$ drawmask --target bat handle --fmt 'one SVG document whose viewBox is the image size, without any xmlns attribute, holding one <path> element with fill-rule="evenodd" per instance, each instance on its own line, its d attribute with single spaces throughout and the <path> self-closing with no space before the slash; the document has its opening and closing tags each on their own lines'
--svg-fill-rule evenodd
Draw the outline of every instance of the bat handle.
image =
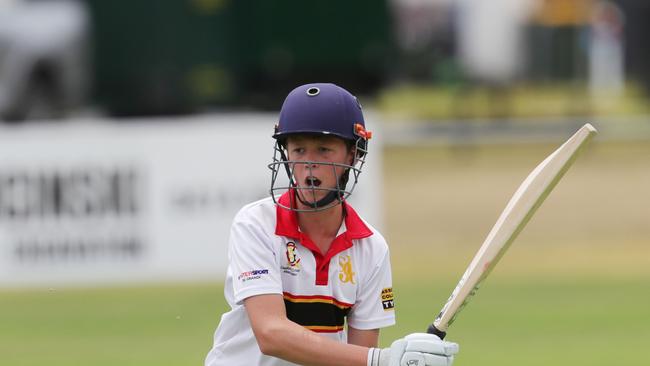
<svg viewBox="0 0 650 366">
<path fill-rule="evenodd" d="M 432 334 L 437 335 L 440 339 L 444 339 L 446 335 L 446 332 L 440 330 L 433 325 L 433 323 L 428 326 L 427 331 L 428 334 Z"/>
</svg>

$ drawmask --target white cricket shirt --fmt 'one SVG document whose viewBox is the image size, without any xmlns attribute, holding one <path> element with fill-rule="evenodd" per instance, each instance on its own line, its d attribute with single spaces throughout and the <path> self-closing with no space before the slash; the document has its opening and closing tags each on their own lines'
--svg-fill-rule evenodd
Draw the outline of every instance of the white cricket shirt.
<svg viewBox="0 0 650 366">
<path fill-rule="evenodd" d="M 283 296 L 289 319 L 313 331 L 342 342 L 346 342 L 345 323 L 357 329 L 375 329 L 393 325 L 395 321 L 391 273 L 388 247 L 384 238 L 368 224 L 364 222 L 348 204 L 344 202 L 345 216 L 344 223 L 327 253 L 322 254 L 308 236 L 299 230 L 295 212 L 277 207 L 270 197 L 244 206 L 235 217 L 231 229 L 229 244 L 229 262 L 224 293 L 231 310 L 223 315 L 214 335 L 214 344 L 205 361 L 205 366 L 219 366 L 258 365 L 263 366 L 294 365 L 289 362 L 263 355 L 259 349 L 242 301 L 251 296 L 263 294 L 279 294 Z M 289 206 L 289 192 L 280 197 L 281 204 Z"/>
</svg>

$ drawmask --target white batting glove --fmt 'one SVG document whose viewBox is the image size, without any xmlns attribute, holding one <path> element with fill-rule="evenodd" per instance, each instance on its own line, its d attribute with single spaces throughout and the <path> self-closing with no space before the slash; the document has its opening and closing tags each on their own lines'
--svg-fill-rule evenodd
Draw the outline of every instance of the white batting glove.
<svg viewBox="0 0 650 366">
<path fill-rule="evenodd" d="M 451 366 L 453 362 L 454 356 L 459 351 L 459 347 L 457 343 L 443 341 L 436 335 L 424 333 L 414 333 L 393 342 L 390 348 L 381 349 L 373 348 L 369 349 L 367 365 L 370 366 Z"/>
</svg>

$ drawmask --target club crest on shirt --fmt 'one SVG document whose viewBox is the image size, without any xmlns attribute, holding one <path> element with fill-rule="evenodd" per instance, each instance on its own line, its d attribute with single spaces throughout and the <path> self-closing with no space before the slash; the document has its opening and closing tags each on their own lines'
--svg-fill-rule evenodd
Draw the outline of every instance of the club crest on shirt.
<svg viewBox="0 0 650 366">
<path fill-rule="evenodd" d="M 352 267 L 352 261 L 349 255 L 344 255 L 346 256 L 341 255 L 338 259 L 340 268 L 339 274 L 339 278 L 342 283 L 348 283 L 355 284 L 354 277 L 355 273 Z"/>
<path fill-rule="evenodd" d="M 296 246 L 297 245 L 293 242 L 288 242 L 286 245 L 286 256 L 288 263 L 289 266 L 294 267 L 299 267 L 300 260 Z"/>
<path fill-rule="evenodd" d="M 281 268 L 283 272 L 291 275 L 295 276 L 299 273 L 301 269 L 299 253 L 295 242 L 289 241 L 286 245 L 286 261 L 287 259 L 286 265 L 282 266 Z"/>
</svg>

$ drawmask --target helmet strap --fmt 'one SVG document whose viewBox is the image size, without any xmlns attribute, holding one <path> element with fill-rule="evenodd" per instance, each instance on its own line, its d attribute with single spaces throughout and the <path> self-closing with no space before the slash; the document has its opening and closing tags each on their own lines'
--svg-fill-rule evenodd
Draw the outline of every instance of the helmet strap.
<svg viewBox="0 0 650 366">
<path fill-rule="evenodd" d="M 324 207 L 330 204 L 335 201 L 341 201 L 341 192 L 335 191 L 330 191 L 325 197 L 313 203 L 304 201 L 296 191 L 296 196 L 299 201 L 303 204 L 313 209 Z"/>
</svg>

